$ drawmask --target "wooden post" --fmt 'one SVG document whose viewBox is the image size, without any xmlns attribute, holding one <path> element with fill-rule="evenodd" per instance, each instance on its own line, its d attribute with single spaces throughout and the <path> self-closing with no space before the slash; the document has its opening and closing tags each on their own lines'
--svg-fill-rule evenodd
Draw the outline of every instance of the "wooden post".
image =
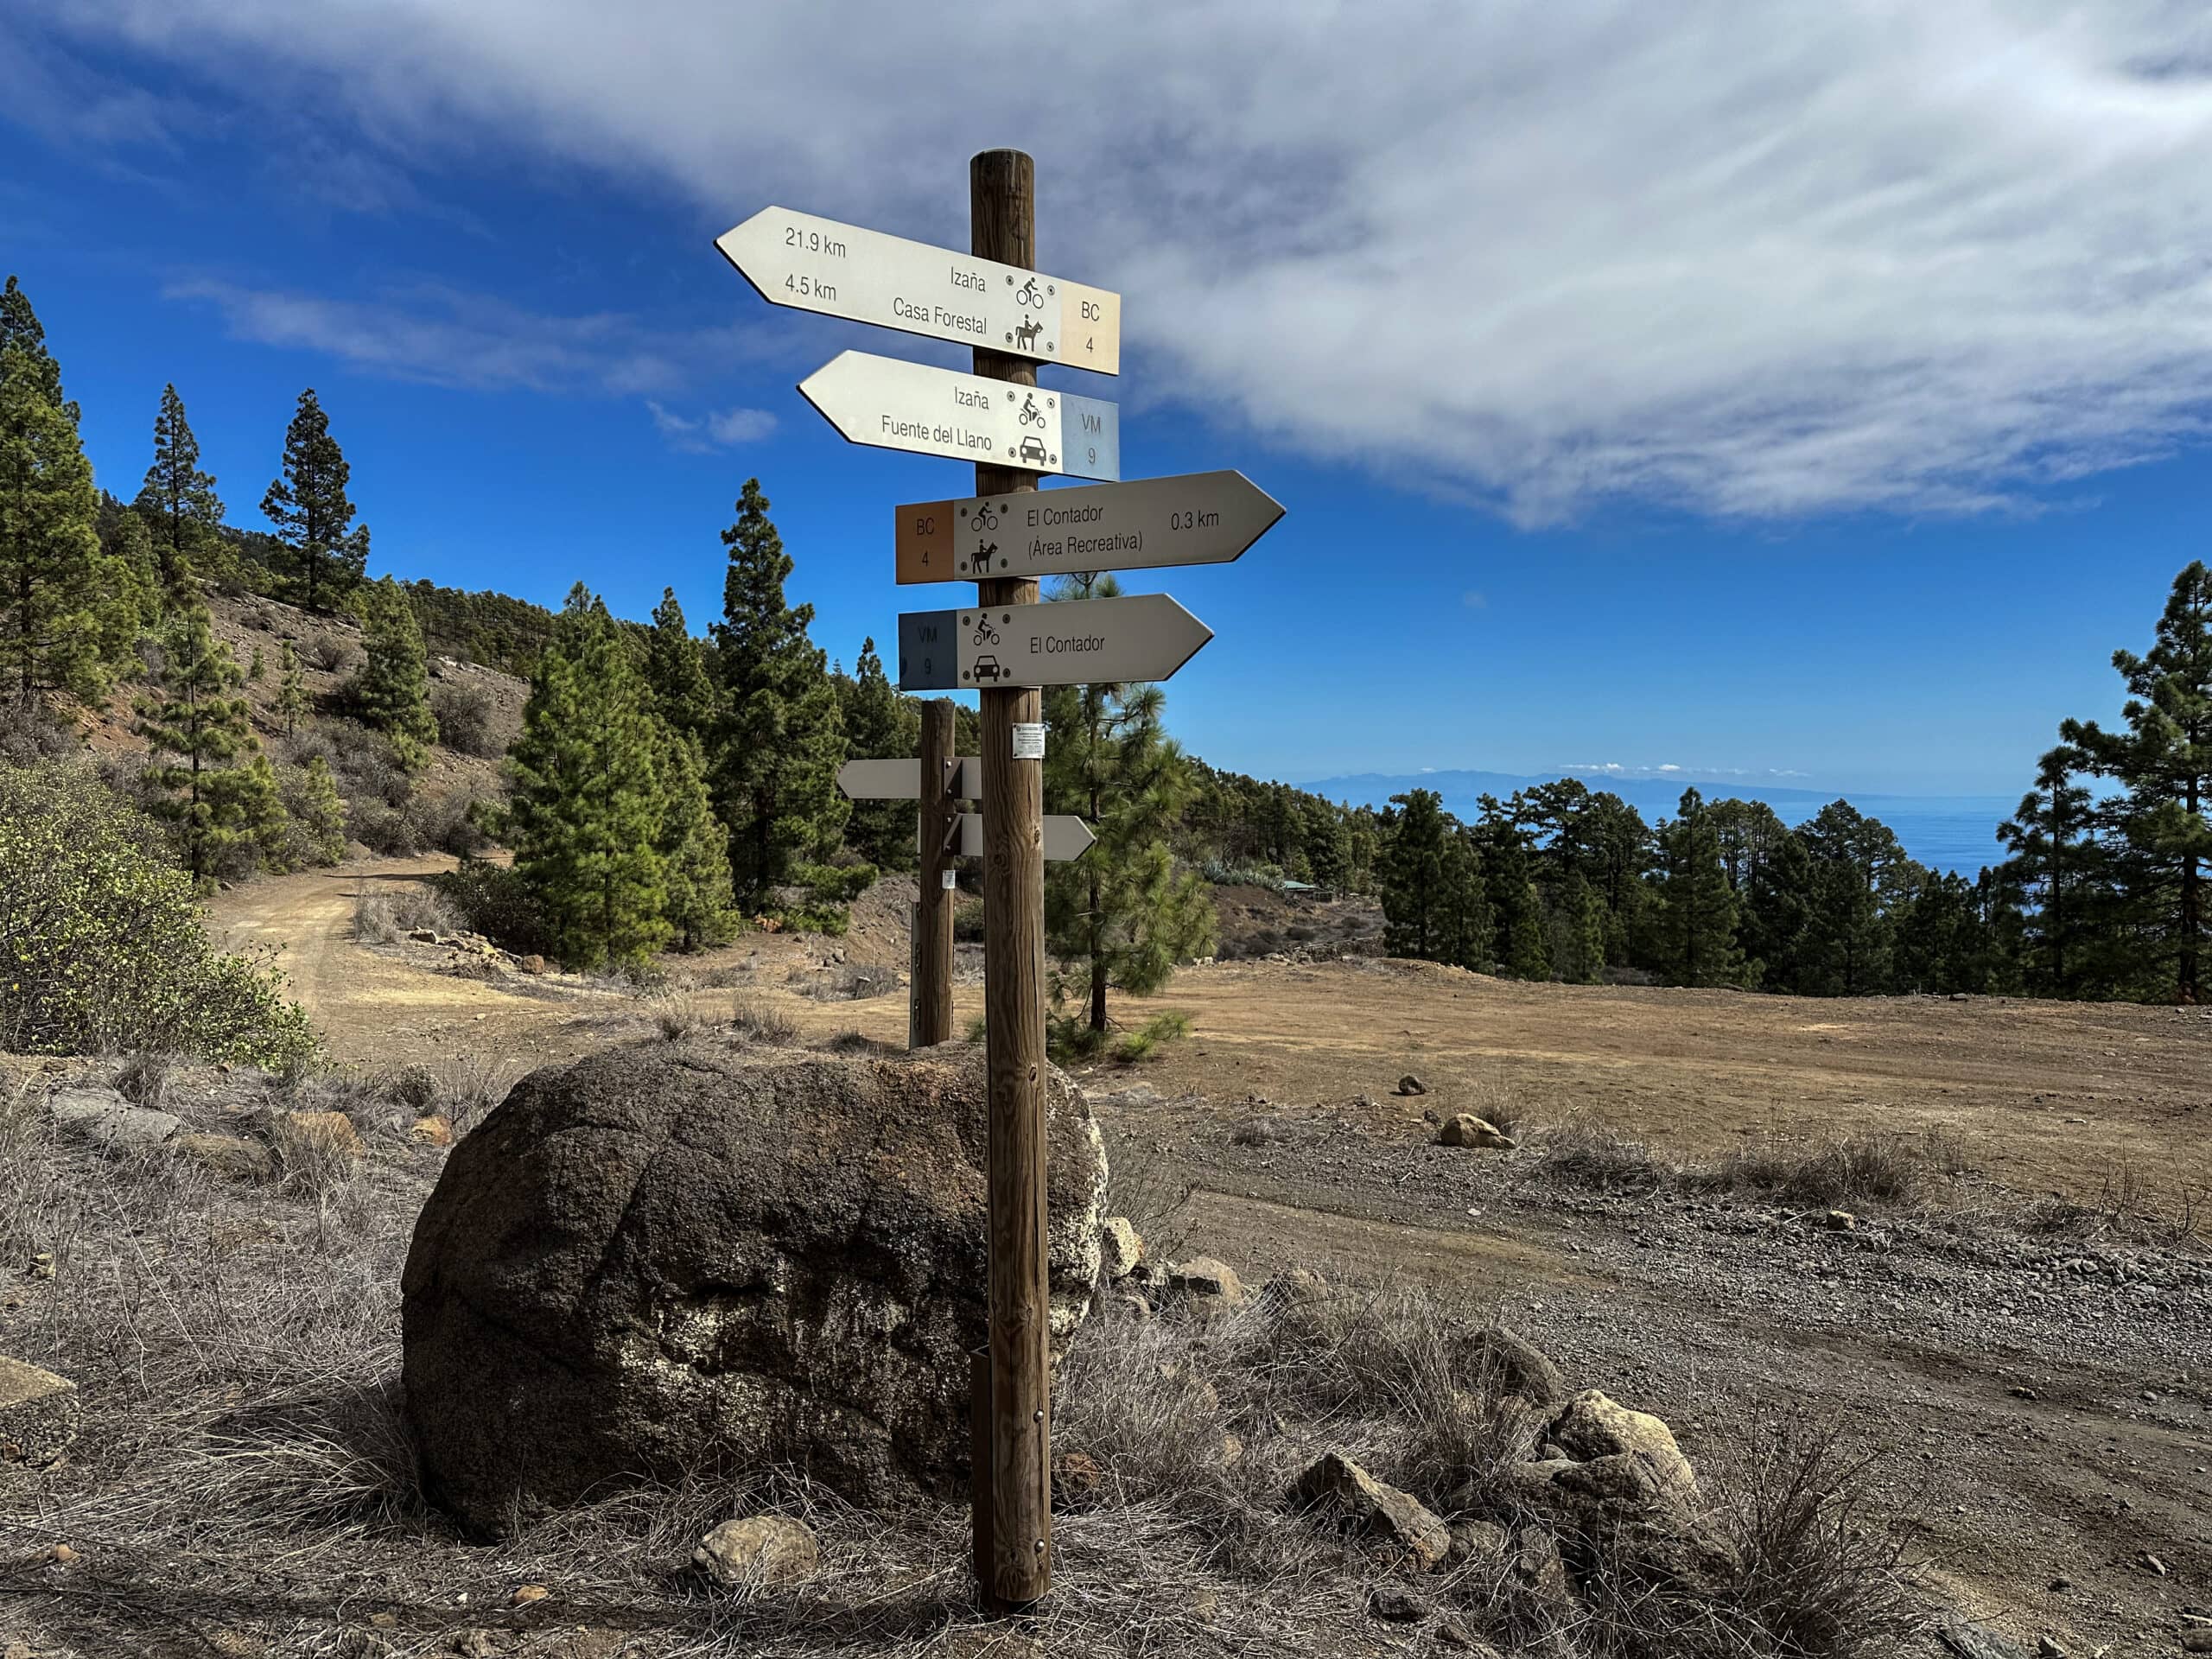
<svg viewBox="0 0 2212 1659">
<path fill-rule="evenodd" d="M 992 1573 L 981 1588 L 985 1603 L 1014 1607 L 1041 1599 L 1051 1587 L 1050 1422 L 1044 1094 L 1045 1037 L 1041 764 L 1014 757 L 1016 726 L 1042 722 L 1041 690 L 992 685 L 981 690 L 988 1135 L 988 1167 L 992 1514 L 988 1517 Z M 1028 154 L 1001 149 L 970 158 L 971 252 L 1025 269 L 1035 269 L 1034 166 Z M 995 608 L 1039 602 L 1034 580 L 994 577 L 979 582 L 979 605 Z M 975 374 L 1034 387 L 1034 362 L 976 347 Z M 975 472 L 978 496 L 1035 490 L 1034 473 L 980 463 Z"/>
<path fill-rule="evenodd" d="M 948 791 L 955 765 L 955 709 L 950 699 L 938 698 L 924 705 L 920 747 L 919 880 L 912 972 L 910 1047 L 928 1047 L 952 1039 L 953 917 L 956 894 L 945 881 L 955 866 L 945 845 L 958 807 Z"/>
</svg>

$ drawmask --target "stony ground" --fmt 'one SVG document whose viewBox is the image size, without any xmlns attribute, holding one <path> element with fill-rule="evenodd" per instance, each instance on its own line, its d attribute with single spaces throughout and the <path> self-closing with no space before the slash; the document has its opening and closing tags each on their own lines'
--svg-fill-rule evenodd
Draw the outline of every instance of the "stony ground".
<svg viewBox="0 0 2212 1659">
<path fill-rule="evenodd" d="M 1093 1076 L 1122 1206 L 1144 1222 L 1157 1253 L 1217 1255 L 1259 1277 L 1285 1267 L 1426 1285 L 1478 1308 L 1501 1303 L 1577 1376 L 1668 1417 L 1696 1460 L 1725 1460 L 1751 1425 L 1793 1415 L 1834 1424 L 1871 1455 L 1885 1512 L 1910 1518 L 1935 1598 L 2027 1653 L 2045 1639 L 2070 1655 L 2177 1652 L 2190 1616 L 2212 1616 L 2212 1279 L 2197 1204 L 2212 1183 L 2212 1018 L 2197 1012 L 1922 999 L 1827 1002 L 1640 988 L 1529 987 L 1427 966 L 1362 959 L 1316 963 L 1240 961 L 1185 972 L 1161 1003 L 1192 1014 L 1195 1034 L 1135 1072 Z M 725 1020 L 734 1003 L 788 1020 L 803 1040 L 904 1038 L 904 995 L 853 975 L 903 960 L 893 892 L 849 942 L 759 934 L 679 968 L 680 982 L 652 996 L 585 981 L 464 976 L 429 944 L 363 947 L 347 938 L 353 894 L 367 881 L 405 882 L 424 865 L 391 861 L 256 885 L 223 899 L 217 921 L 231 939 L 279 946 L 340 1063 L 360 1070 L 421 1062 L 500 1076 L 685 1020 Z M 1783 1191 L 1763 1170 L 1852 1136 L 1880 1144 L 1902 1175 L 1886 1198 Z M 1522 1141 L 1505 1153 L 1436 1147 L 1429 1116 L 1481 1111 Z M 0 1351 L 24 1351 L 23 1327 L 0 1313 Z M 1427 1092 L 1393 1092 L 1411 1071 Z"/>
</svg>

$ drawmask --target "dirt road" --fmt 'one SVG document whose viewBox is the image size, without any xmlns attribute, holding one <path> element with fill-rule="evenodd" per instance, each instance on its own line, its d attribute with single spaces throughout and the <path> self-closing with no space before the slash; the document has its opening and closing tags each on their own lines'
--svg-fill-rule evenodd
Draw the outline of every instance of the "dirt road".
<svg viewBox="0 0 2212 1659">
<path fill-rule="evenodd" d="M 2201 1242 L 2141 1245 L 2087 1231 L 2038 1237 L 1990 1218 L 2055 1190 L 2095 1201 L 2118 1181 L 2170 1210 L 2212 1182 L 2212 1018 L 2198 1011 L 1920 998 L 1825 1002 L 1694 991 L 1522 985 L 1428 965 L 1367 961 L 1227 963 L 1185 972 L 1159 1004 L 1191 1014 L 1195 1033 L 1135 1073 L 1102 1068 L 1090 1077 L 1123 1206 L 1147 1217 L 1156 1251 L 1217 1254 L 1259 1276 L 1287 1266 L 1427 1283 L 1529 1326 L 1575 1377 L 1667 1415 L 1696 1458 L 1728 1456 L 1751 1424 L 1790 1415 L 1842 1424 L 1853 1444 L 1885 1453 L 1885 1501 L 1916 1521 L 1933 1579 L 2029 1650 L 2047 1633 L 2073 1654 L 2171 1652 L 2181 1610 L 2212 1608 L 2212 1279 Z M 410 880 L 444 861 L 387 861 L 252 885 L 219 902 L 215 925 L 228 943 L 274 947 L 338 1058 L 365 1066 L 475 1053 L 516 1070 L 651 1031 L 653 1004 L 582 982 L 521 986 L 454 977 L 350 938 L 353 898 L 369 882 Z M 1646 1139 L 1665 1157 L 1719 1154 L 1755 1141 L 1936 1129 L 1956 1141 L 1969 1171 L 1951 1208 L 1872 1217 L 1850 1232 L 1751 1198 L 1592 1192 L 1548 1181 L 1536 1158 L 1438 1149 L 1422 1114 L 1469 1109 L 1538 1126 L 1591 1118 Z M 790 991 L 838 949 L 820 939 L 756 936 L 676 968 L 702 989 L 669 993 L 720 1019 L 735 997 L 774 1006 L 810 1041 L 846 1031 L 903 1041 L 903 995 L 825 1003 Z M 1411 1071 L 1428 1093 L 1390 1092 Z"/>
</svg>

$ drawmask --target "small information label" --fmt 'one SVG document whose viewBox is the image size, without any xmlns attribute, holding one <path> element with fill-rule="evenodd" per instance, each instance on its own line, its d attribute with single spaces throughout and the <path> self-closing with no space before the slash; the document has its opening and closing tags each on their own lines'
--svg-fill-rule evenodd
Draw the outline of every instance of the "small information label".
<svg viewBox="0 0 2212 1659">
<path fill-rule="evenodd" d="M 1045 755 L 1046 745 L 1046 726 L 1042 723 L 1017 722 L 1013 727 L 1013 759 L 1042 760 Z"/>
<path fill-rule="evenodd" d="M 940 871 L 941 887 L 944 891 L 954 891 L 957 887 L 957 873 L 948 868 Z"/>
</svg>

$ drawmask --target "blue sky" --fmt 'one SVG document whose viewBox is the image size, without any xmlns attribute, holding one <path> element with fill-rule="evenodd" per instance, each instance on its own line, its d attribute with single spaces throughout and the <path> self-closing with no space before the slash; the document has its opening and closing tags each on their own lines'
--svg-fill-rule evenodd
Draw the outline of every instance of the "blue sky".
<svg viewBox="0 0 2212 1659">
<path fill-rule="evenodd" d="M 702 630 L 719 607 L 721 530 L 744 478 L 760 476 L 833 656 L 962 591 L 892 586 L 890 507 L 968 492 L 964 466 L 846 446 L 791 388 L 846 346 L 957 365 L 957 349 L 766 307 L 715 253 L 712 237 L 771 201 L 959 245 L 969 153 L 1007 142 L 1038 156 L 1041 264 L 1125 295 L 1125 373 L 1046 377 L 1122 404 L 1125 477 L 1239 467 L 1287 505 L 1288 516 L 1239 564 L 1127 579 L 1175 593 L 1218 636 L 1168 687 L 1175 729 L 1214 763 L 1294 779 L 1438 766 L 1533 773 L 1610 764 L 1861 791 L 2017 793 L 2063 715 L 2115 710 L 2114 645 L 2143 646 L 2174 571 L 2212 547 L 2212 27 L 2196 6 L 1964 5 L 1934 17 L 1846 4 L 1811 26 L 1751 6 L 1568 4 L 1494 18 L 1402 5 L 1403 29 L 1325 5 L 1192 6 L 1137 32 L 1087 9 L 1086 76 L 1011 92 L 972 46 L 1027 13 L 986 4 L 951 34 L 904 7 L 379 3 L 304 10 L 265 0 L 32 0 L 0 20 L 0 265 L 20 275 L 46 323 L 104 485 L 135 493 L 162 384 L 178 384 L 233 522 L 253 526 L 296 392 L 315 385 L 348 455 L 377 569 L 556 603 L 577 578 L 640 617 L 670 583 Z"/>
</svg>

